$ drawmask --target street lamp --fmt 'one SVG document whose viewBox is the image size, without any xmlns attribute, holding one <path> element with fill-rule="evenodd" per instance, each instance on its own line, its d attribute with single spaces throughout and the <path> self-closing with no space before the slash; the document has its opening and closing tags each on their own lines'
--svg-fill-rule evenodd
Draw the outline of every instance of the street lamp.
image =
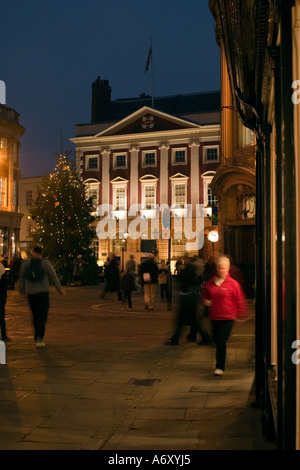
<svg viewBox="0 0 300 470">
<path fill-rule="evenodd" d="M 213 230 L 209 232 L 207 238 L 208 236 L 208 241 L 209 239 L 212 243 L 213 251 L 213 259 L 214 257 L 214 242 L 215 244 L 218 240 L 218 232 L 215 230 Z"/>
<path fill-rule="evenodd" d="M 124 254 L 127 243 L 127 238 L 129 234 L 130 233 L 125 232 L 124 234 L 123 232 L 122 239 L 122 273 L 124 270 Z"/>
</svg>

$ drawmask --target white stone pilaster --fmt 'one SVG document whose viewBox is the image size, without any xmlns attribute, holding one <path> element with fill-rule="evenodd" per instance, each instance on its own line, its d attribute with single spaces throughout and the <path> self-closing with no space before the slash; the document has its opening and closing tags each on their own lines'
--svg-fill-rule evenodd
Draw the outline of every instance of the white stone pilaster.
<svg viewBox="0 0 300 470">
<path fill-rule="evenodd" d="M 190 163 L 190 175 L 191 197 L 191 202 L 194 213 L 197 204 L 199 204 L 199 179 L 200 175 L 199 164 L 199 150 L 200 144 L 198 138 L 190 142 L 190 152 L 191 156 Z"/>
<path fill-rule="evenodd" d="M 160 204 L 169 204 L 169 197 L 168 190 L 169 186 L 168 171 L 168 165 L 169 145 L 166 143 L 162 143 L 159 148 L 160 152 Z"/>
<path fill-rule="evenodd" d="M 130 176 L 130 206 L 131 206 L 138 203 L 138 180 L 139 182 L 138 173 L 138 164 L 139 150 L 139 146 L 137 145 L 132 145 L 130 148 L 131 155 Z"/>
<path fill-rule="evenodd" d="M 111 152 L 109 148 L 106 148 L 101 150 L 102 160 L 102 186 L 101 184 L 102 190 L 102 204 L 108 204 L 113 202 L 110 199 L 110 167 L 109 163 L 110 157 L 109 159 L 110 155 Z"/>
</svg>

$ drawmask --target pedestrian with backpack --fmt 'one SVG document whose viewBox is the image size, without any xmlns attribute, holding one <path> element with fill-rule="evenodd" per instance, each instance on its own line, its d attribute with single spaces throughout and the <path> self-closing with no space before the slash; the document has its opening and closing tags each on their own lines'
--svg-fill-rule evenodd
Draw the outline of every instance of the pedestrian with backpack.
<svg viewBox="0 0 300 470">
<path fill-rule="evenodd" d="M 34 339 L 37 347 L 45 347 L 44 338 L 49 306 L 50 279 L 52 281 L 57 290 L 61 295 L 65 295 L 59 280 L 52 265 L 48 260 L 43 258 L 42 248 L 37 246 L 32 249 L 32 255 L 30 260 L 26 260 L 22 265 L 19 280 L 19 291 L 21 295 L 27 296 L 28 302 L 33 316 L 34 334 Z"/>
</svg>

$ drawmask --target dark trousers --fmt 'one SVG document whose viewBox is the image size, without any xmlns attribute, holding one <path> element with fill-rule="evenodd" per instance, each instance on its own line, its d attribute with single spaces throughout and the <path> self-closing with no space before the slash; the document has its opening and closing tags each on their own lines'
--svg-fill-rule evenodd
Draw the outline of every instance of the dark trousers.
<svg viewBox="0 0 300 470">
<path fill-rule="evenodd" d="M 165 300 L 164 299 L 168 300 L 168 285 L 166 284 L 160 284 L 160 288 L 161 300 Z"/>
<path fill-rule="evenodd" d="M 123 291 L 123 303 L 126 303 L 126 299 L 128 302 L 128 307 L 131 308 L 132 308 L 132 304 L 131 291 Z"/>
<path fill-rule="evenodd" d="M 33 317 L 34 333 L 34 339 L 36 340 L 38 339 L 43 340 L 45 333 L 45 329 L 48 315 L 49 305 L 49 292 L 44 292 L 32 295 L 28 295 L 28 299 L 29 303 L 32 313 Z"/>
<path fill-rule="evenodd" d="M 235 320 L 213 320 L 212 325 L 213 333 L 216 346 L 216 369 L 220 369 L 224 371 L 225 370 L 226 352 L 226 345 L 230 335 Z"/>
<path fill-rule="evenodd" d="M 1 337 L 0 339 L 4 340 L 6 337 L 6 333 L 5 314 L 5 310 L 6 298 L 4 299 L 0 299 L 0 321 Z"/>
</svg>

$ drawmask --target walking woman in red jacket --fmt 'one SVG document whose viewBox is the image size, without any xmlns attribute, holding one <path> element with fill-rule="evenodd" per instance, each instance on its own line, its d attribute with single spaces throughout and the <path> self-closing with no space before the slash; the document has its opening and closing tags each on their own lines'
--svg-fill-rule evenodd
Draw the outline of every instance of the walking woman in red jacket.
<svg viewBox="0 0 300 470">
<path fill-rule="evenodd" d="M 216 368 L 214 374 L 219 376 L 223 374 L 225 370 L 226 352 L 226 345 L 230 335 L 234 322 L 242 312 L 246 311 L 245 296 L 239 283 L 231 277 L 229 273 L 230 267 L 230 261 L 226 256 L 221 256 L 216 262 L 217 273 L 204 285 L 203 292 L 203 304 L 209 307 L 209 317 L 211 321 L 216 348 Z"/>
</svg>

